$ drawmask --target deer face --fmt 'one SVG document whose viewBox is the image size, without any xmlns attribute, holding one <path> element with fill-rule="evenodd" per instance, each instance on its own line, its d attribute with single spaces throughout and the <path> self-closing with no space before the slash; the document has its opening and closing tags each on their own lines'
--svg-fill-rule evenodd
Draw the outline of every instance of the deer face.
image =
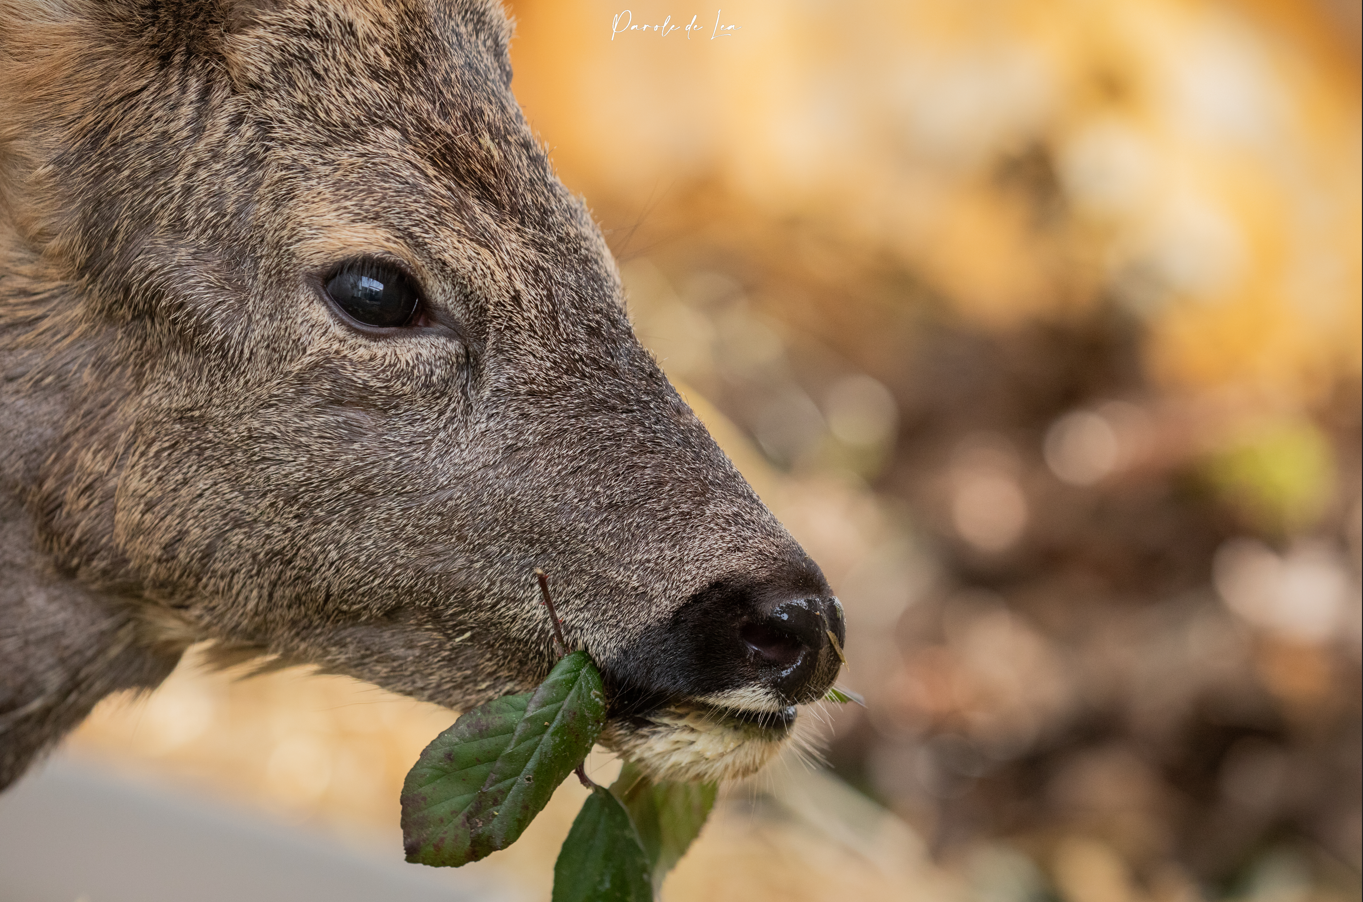
<svg viewBox="0 0 1363 902">
<path fill-rule="evenodd" d="M 458 708 L 534 684 L 552 664 L 551 626 L 535 587 L 534 569 L 547 571 L 569 643 L 589 650 L 606 677 L 612 719 L 604 740 L 662 778 L 717 778 L 755 771 L 789 734 L 796 704 L 818 699 L 836 676 L 843 615 L 821 573 L 751 491 L 632 334 L 614 264 L 584 206 L 558 182 L 511 95 L 505 18 L 490 3 L 449 0 L 287 0 L 226 6 L 201 23 L 128 9 L 85 24 L 100 98 L 54 144 L 46 273 L 66 290 L 91 368 L 37 493 L 46 546 L 85 581 L 136 599 L 142 618 L 165 634 L 276 655 Z"/>
</svg>

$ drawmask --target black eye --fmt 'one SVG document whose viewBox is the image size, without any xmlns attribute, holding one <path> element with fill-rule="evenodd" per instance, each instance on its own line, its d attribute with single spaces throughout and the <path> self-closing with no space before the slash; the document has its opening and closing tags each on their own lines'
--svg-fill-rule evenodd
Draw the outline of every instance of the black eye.
<svg viewBox="0 0 1363 902">
<path fill-rule="evenodd" d="M 411 280 L 397 268 L 377 261 L 359 260 L 346 263 L 329 278 L 325 286 L 328 294 L 346 313 L 361 323 L 378 327 L 400 327 L 411 323 L 420 304 L 420 295 Z"/>
</svg>

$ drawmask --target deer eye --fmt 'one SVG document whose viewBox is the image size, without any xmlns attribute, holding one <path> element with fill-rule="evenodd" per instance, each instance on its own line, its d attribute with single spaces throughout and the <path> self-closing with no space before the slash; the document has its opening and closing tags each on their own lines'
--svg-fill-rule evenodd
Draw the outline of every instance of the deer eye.
<svg viewBox="0 0 1363 902">
<path fill-rule="evenodd" d="M 378 327 L 399 327 L 411 324 L 421 303 L 420 294 L 410 278 L 395 266 L 372 260 L 357 260 L 344 263 L 327 281 L 324 288 L 335 303 L 350 316 L 362 324 Z"/>
</svg>

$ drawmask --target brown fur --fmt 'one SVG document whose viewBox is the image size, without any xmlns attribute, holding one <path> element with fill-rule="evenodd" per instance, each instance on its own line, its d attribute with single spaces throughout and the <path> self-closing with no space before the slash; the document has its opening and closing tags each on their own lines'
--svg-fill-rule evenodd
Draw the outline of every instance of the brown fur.
<svg viewBox="0 0 1363 902">
<path fill-rule="evenodd" d="M 10 782 L 112 690 L 157 685 L 190 643 L 211 639 L 223 654 L 264 654 L 354 676 L 417 697 L 461 708 L 541 679 L 553 657 L 549 626 L 534 589 L 533 569 L 550 572 L 569 640 L 594 654 L 614 687 L 631 687 L 654 700 L 617 713 L 616 735 L 658 728 L 645 709 L 736 687 L 710 678 L 696 600 L 712 586 L 746 586 L 744 597 L 789 591 L 827 594 L 821 575 L 741 479 L 632 335 L 613 262 L 583 204 L 560 185 L 509 91 L 508 26 L 494 3 L 466 0 L 0 0 L 0 589 L 0 787 Z M 402 259 L 423 284 L 437 321 L 429 328 L 375 337 L 345 325 L 323 302 L 321 275 L 339 260 L 364 252 Z M 837 673 L 821 658 L 816 694 Z"/>
</svg>

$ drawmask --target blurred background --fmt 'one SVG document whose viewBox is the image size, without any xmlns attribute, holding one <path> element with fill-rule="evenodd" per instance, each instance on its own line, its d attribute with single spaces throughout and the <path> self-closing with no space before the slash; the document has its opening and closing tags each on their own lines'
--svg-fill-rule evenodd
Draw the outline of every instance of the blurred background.
<svg viewBox="0 0 1363 902">
<path fill-rule="evenodd" d="M 849 613 L 845 683 L 868 702 L 803 717 L 814 750 L 733 791 L 663 892 L 668 899 L 961 899 L 1096 902 L 1359 899 L 1361 820 L 1360 395 L 1361 228 L 1360 7 L 1356 0 L 728 0 L 721 9 L 571 0 L 519 0 L 514 88 L 568 186 L 586 197 L 619 259 L 637 331 L 755 487 L 822 566 Z M 107 702 L 71 742 L 71 754 L 163 776 L 351 842 L 395 841 L 401 776 L 452 715 L 343 680 L 286 673 L 236 682 L 186 666 L 150 698 Z M 537 897 L 547 894 L 553 858 L 582 795 L 569 785 L 523 843 L 476 866 Z M 696 32 L 634 29 L 690 23 Z"/>
</svg>

